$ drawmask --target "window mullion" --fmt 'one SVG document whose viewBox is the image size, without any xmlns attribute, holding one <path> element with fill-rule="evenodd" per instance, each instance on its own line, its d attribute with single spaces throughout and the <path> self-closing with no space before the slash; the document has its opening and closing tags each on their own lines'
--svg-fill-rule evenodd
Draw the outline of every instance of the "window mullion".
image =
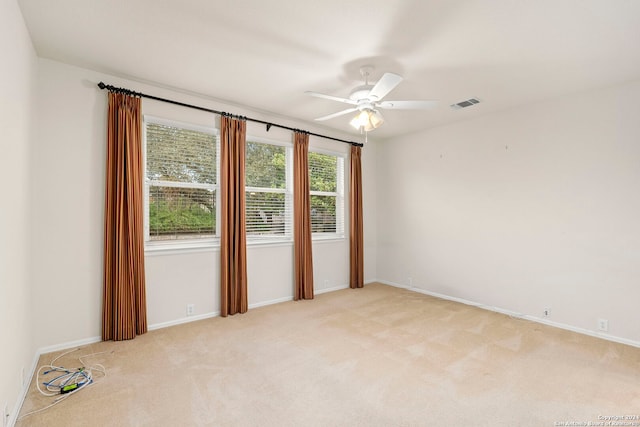
<svg viewBox="0 0 640 427">
<path fill-rule="evenodd" d="M 252 187 L 245 187 L 245 191 L 247 192 L 251 192 L 272 193 L 280 193 L 284 194 L 288 191 L 286 189 L 276 188 L 253 187 Z"/>
<path fill-rule="evenodd" d="M 187 182 L 162 181 L 157 180 L 147 180 L 148 185 L 153 186 L 157 186 L 177 188 L 185 188 L 204 189 L 208 189 L 215 190 L 217 186 L 214 184 L 205 183 Z"/>
<path fill-rule="evenodd" d="M 310 195 L 327 196 L 335 197 L 339 196 L 339 193 L 335 192 L 314 191 L 310 191 Z"/>
</svg>

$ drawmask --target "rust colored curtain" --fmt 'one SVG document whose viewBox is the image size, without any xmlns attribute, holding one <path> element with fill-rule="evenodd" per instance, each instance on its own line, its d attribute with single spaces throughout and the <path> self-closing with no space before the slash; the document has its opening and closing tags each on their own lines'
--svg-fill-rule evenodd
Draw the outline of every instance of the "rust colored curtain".
<svg viewBox="0 0 640 427">
<path fill-rule="evenodd" d="M 236 119 L 223 115 L 221 119 L 221 154 L 220 165 L 221 221 L 221 316 L 233 315 L 237 313 L 245 313 L 248 309 L 247 286 L 246 257 L 245 191 L 245 155 L 246 121 Z"/>
<path fill-rule="evenodd" d="M 305 133 L 295 132 L 294 137 L 294 253 L 294 300 L 314 299 L 313 280 L 312 241 L 312 235 L 310 215 L 310 195 L 308 161 L 308 155 L 309 135 Z"/>
<path fill-rule="evenodd" d="M 141 111 L 141 100 L 124 94 L 108 93 L 107 153 L 105 205 L 103 321 L 102 340 L 126 340 L 147 332 L 144 253 L 143 216 L 143 194 L 142 189 L 143 175 L 142 152 Z"/>
<path fill-rule="evenodd" d="M 350 268 L 350 288 L 362 288 L 364 284 L 363 240 L 363 219 L 362 196 L 361 152 L 361 147 L 351 145 L 350 168 Z"/>
</svg>

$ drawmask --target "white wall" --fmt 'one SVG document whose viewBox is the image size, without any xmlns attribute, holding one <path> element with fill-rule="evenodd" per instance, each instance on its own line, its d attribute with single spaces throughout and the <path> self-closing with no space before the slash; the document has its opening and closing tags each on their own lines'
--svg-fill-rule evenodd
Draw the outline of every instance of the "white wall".
<svg viewBox="0 0 640 427">
<path fill-rule="evenodd" d="M 30 218 L 30 171 L 29 158 L 31 150 L 32 130 L 35 120 L 35 91 L 37 68 L 37 58 L 17 4 L 12 0 L 2 0 L 0 4 L 0 51 L 2 58 L 0 69 L 0 126 L 2 130 L 0 164 L 0 180 L 3 184 L 2 199 L 0 210 L 0 347 L 0 367 L 0 415 L 6 406 L 13 420 L 15 416 L 14 410 L 23 385 L 22 369 L 29 371 L 33 360 L 32 325 L 30 319 L 34 312 L 30 302 L 31 297 L 29 272 L 32 266 L 29 254 Z"/>
<path fill-rule="evenodd" d="M 551 307 L 550 322 L 595 332 L 597 318 L 609 319 L 609 335 L 640 343 L 640 322 L 638 318 L 640 263 L 640 106 L 640 81 L 621 86 L 562 98 L 498 113 L 382 143 L 378 147 L 378 279 L 407 286 L 410 277 L 417 288 L 541 318 L 545 307 Z"/>
<path fill-rule="evenodd" d="M 33 167 L 36 197 L 39 206 L 33 226 L 37 244 L 34 250 L 34 299 L 37 313 L 35 339 L 39 348 L 93 338 L 100 335 L 102 279 L 103 211 L 107 96 L 95 86 L 99 81 L 215 109 L 236 113 L 321 133 L 326 132 L 284 118 L 272 117 L 243 108 L 143 84 L 40 58 L 38 91 L 39 105 L 39 128 Z M 195 315 L 208 315 L 219 311 L 219 250 L 211 250 L 183 253 L 148 253 L 146 257 L 148 318 L 150 326 L 165 325 L 185 319 L 187 303 L 195 304 Z M 248 253 L 249 304 L 253 306 L 291 298 L 293 293 L 292 244 L 267 246 L 249 246 Z M 348 239 L 338 241 L 314 243 L 314 278 L 316 291 L 348 285 Z M 155 101 L 143 99 L 144 114 L 202 125 L 210 125 L 219 119 L 214 115 Z M 291 142 L 291 132 L 274 128 L 267 134 L 265 127 L 249 122 L 247 134 Z M 349 145 L 312 137 L 309 146 L 348 154 Z M 375 220 L 365 219 L 365 233 L 371 233 L 367 240 L 369 249 L 375 247 Z M 75 300 L 73 309 L 56 311 L 55 321 L 51 321 L 51 307 L 68 307 L 71 295 Z M 375 279 L 375 259 L 366 258 L 367 274 Z M 375 186 L 365 182 L 365 201 Z M 375 163 L 374 157 L 367 153 L 366 162 Z M 367 179 L 372 179 L 373 166 L 369 168 Z M 348 135 L 332 135 L 352 140 Z"/>
</svg>

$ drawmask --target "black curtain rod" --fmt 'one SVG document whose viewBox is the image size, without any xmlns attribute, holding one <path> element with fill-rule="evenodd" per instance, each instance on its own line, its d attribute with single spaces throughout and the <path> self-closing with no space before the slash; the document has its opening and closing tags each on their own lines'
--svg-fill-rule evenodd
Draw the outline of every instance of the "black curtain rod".
<svg viewBox="0 0 640 427">
<path fill-rule="evenodd" d="M 307 131 L 269 122 L 244 116 L 236 115 L 229 113 L 194 105 L 155 96 L 122 88 L 117 87 L 100 82 L 97 86 L 102 90 L 106 89 L 111 92 L 124 94 L 132 96 L 142 97 L 198 110 L 231 117 L 254 122 L 266 125 L 266 130 L 269 131 L 271 127 L 276 127 L 296 132 L 300 132 L 315 136 L 356 146 L 363 147 L 362 143 L 353 142 Z"/>
</svg>

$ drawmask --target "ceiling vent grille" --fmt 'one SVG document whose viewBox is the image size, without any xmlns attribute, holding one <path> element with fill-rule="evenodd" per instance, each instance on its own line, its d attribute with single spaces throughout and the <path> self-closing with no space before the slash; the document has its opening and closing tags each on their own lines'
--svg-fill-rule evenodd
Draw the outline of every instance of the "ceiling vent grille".
<svg viewBox="0 0 640 427">
<path fill-rule="evenodd" d="M 481 101 L 476 98 L 470 98 L 470 99 L 459 102 L 451 105 L 450 107 L 455 110 L 458 110 L 464 108 L 470 107 L 476 104 L 481 103 L 479 102 Z"/>
</svg>

